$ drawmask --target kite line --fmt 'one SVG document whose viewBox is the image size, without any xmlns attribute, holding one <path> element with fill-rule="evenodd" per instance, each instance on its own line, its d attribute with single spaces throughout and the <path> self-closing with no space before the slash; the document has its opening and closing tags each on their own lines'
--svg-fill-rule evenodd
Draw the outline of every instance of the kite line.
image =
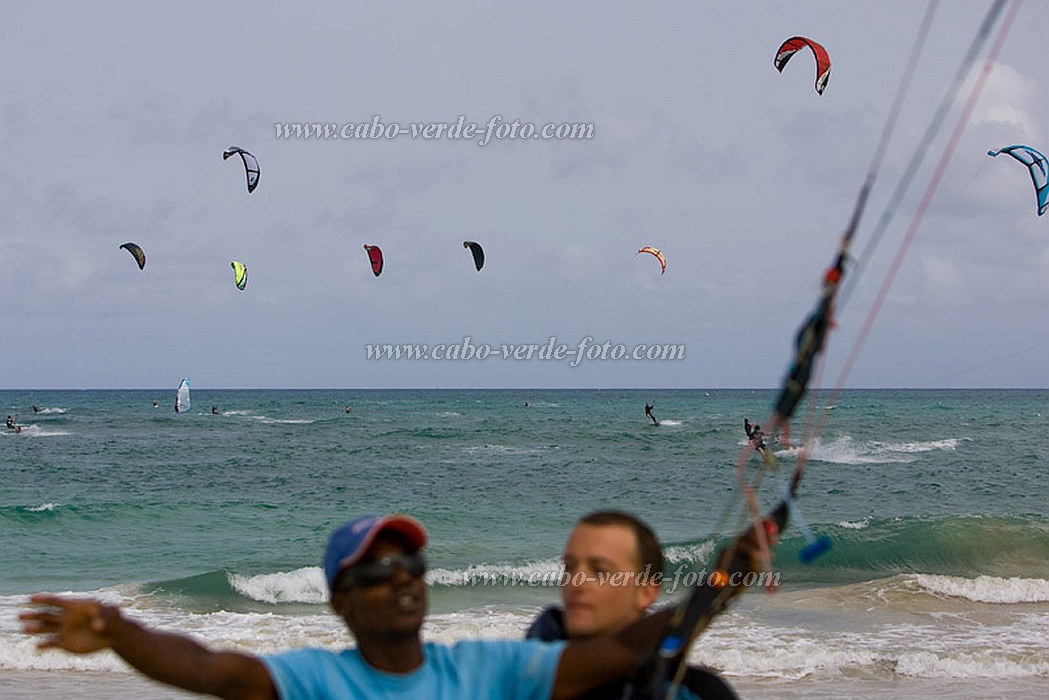
<svg viewBox="0 0 1049 700">
<path fill-rule="evenodd" d="M 807 464 L 807 442 L 803 443 L 783 500 L 765 518 L 761 514 L 755 491 L 763 473 L 760 469 L 752 487 L 746 480 L 746 465 L 755 446 L 746 444 L 737 462 L 737 476 L 753 523 L 718 553 L 713 575 L 697 584 L 687 600 L 677 606 L 657 646 L 636 674 L 633 689 L 634 698 L 673 697 L 683 679 L 688 651 L 695 640 L 734 597 L 744 590 L 740 575 L 753 572 L 756 559 L 761 571 L 771 571 L 770 547 L 793 514 L 797 523 L 804 523 L 792 502 Z M 929 2 L 904 78 L 901 82 L 847 228 L 840 239 L 837 255 L 823 276 L 819 301 L 795 337 L 795 354 L 776 401 L 772 416 L 766 423 L 769 433 L 780 430 L 784 444 L 790 445 L 790 419 L 806 393 L 815 367 L 819 377 L 827 335 L 834 322 L 835 306 L 850 259 L 849 252 L 892 133 L 937 4 L 935 0 Z M 835 396 L 845 380 L 924 215 L 1019 8 L 1020 0 L 1014 1 L 980 73 L 918 209 L 836 385 Z M 961 66 L 959 74 L 929 126 L 926 137 L 937 135 L 948 110 L 1005 4 L 1005 0 L 996 0 L 984 19 Z M 878 225 L 878 238 L 893 216 L 928 146 L 916 152 Z M 830 546 L 827 538 L 814 538 L 807 526 L 802 526 L 808 543 L 801 553 L 803 561 L 818 556 Z M 758 546 L 754 559 L 742 547 L 746 539 Z M 808 406 L 807 427 L 812 425 L 815 397 Z M 673 670 L 674 681 L 666 689 L 663 682 Z M 874 249 L 869 244 L 863 257 Z"/>
</svg>

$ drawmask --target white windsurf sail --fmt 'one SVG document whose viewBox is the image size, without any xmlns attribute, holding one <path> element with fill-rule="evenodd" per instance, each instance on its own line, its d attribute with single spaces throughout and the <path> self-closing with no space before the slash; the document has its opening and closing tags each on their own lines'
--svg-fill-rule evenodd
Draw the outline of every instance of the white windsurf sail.
<svg viewBox="0 0 1049 700">
<path fill-rule="evenodd" d="M 190 382 L 188 378 L 183 378 L 177 390 L 175 405 L 175 409 L 178 414 L 189 410 L 191 405 L 190 400 Z"/>
</svg>

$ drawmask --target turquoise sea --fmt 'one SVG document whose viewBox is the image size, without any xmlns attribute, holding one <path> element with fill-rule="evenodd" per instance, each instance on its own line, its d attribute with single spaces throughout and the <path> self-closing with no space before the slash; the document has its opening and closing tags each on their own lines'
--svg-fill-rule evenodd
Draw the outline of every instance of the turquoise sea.
<svg viewBox="0 0 1049 700">
<path fill-rule="evenodd" d="M 558 599 L 550 580 L 571 523 L 592 509 L 613 507 L 634 511 L 653 525 L 669 552 L 668 571 L 698 572 L 740 520 L 734 465 L 744 443 L 743 418 L 764 422 L 776 393 L 770 390 L 223 390 L 194 387 L 190 412 L 174 413 L 174 383 L 165 390 L 0 391 L 0 404 L 25 428 L 0 433 L 0 698 L 116 697 L 177 698 L 184 694 L 139 679 L 109 653 L 83 657 L 37 651 L 15 621 L 29 594 L 44 590 L 101 597 L 127 606 L 130 614 L 150 624 L 189 634 L 215 646 L 265 653 L 307 644 L 339 647 L 352 642 L 328 607 L 319 563 L 327 533 L 343 520 L 364 512 L 406 512 L 424 521 L 430 532 L 431 616 L 424 633 L 429 640 L 519 636 L 540 607 Z M 809 442 L 811 457 L 797 502 L 810 528 L 833 539 L 833 550 L 811 566 L 797 563 L 803 536 L 792 526 L 774 556 L 782 587 L 777 594 L 749 591 L 700 638 L 692 658 L 720 669 L 745 697 L 979 697 L 991 692 L 1038 696 L 1049 682 L 1049 390 L 847 390 L 834 398 L 821 433 Z M 785 475 L 795 464 L 797 449 L 773 444 Z M 768 503 L 778 495 L 777 476 L 763 486 Z M 654 402 L 658 428 L 643 416 L 646 401 Z M 683 594 L 665 587 L 667 602 Z"/>
</svg>

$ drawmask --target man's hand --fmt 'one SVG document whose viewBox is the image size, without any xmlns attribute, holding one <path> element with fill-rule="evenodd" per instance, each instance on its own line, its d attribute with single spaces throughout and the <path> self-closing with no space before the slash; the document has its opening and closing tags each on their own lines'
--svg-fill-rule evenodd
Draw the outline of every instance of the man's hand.
<svg viewBox="0 0 1049 700">
<path fill-rule="evenodd" d="M 22 612 L 18 615 L 25 633 L 35 635 L 46 635 L 37 645 L 38 649 L 58 648 L 75 653 L 89 653 L 110 647 L 109 625 L 121 619 L 117 608 L 105 606 L 97 600 L 67 598 L 48 594 L 36 594 L 29 599 L 34 606 L 50 606 L 46 609 Z"/>
<path fill-rule="evenodd" d="M 211 650 L 187 636 L 150 629 L 121 615 L 120 608 L 89 599 L 78 599 L 39 593 L 30 598 L 30 603 L 41 608 L 19 613 L 24 633 L 43 636 L 36 646 L 40 649 L 61 649 L 73 653 L 84 654 L 110 648 L 135 669 L 154 680 L 197 693 L 238 700 L 248 699 L 277 700 L 277 690 L 261 658 L 240 652 Z"/>
</svg>

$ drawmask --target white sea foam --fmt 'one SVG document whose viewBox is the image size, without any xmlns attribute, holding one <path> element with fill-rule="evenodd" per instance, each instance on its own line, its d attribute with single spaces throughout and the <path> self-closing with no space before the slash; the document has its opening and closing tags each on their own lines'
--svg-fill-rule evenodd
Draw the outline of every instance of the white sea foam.
<svg viewBox="0 0 1049 700">
<path fill-rule="evenodd" d="M 1035 678 L 1049 675 L 1049 659 L 1043 651 L 1049 620 L 1044 611 L 1025 615 L 1005 615 L 993 623 L 978 623 L 966 616 L 904 615 L 868 610 L 868 602 L 843 609 L 797 605 L 799 593 L 782 592 L 776 596 L 749 596 L 718 618 L 691 651 L 689 660 L 714 666 L 731 678 L 795 679 L 859 674 L 884 678 Z M 308 645 L 336 650 L 354 645 L 341 620 L 325 608 L 306 614 L 222 611 L 206 613 L 188 611 L 125 586 L 89 594 L 123 605 L 128 615 L 152 627 L 188 635 L 212 647 L 266 654 Z M 26 607 L 24 596 L 0 597 L 0 668 L 8 670 L 82 670 L 126 673 L 126 665 L 107 652 L 83 656 L 35 650 L 35 640 L 18 631 L 17 612 Z M 424 640 L 451 644 L 462 639 L 519 639 L 539 609 L 529 605 L 486 605 L 430 615 L 423 629 Z M 320 570 L 303 569 L 288 573 L 303 580 L 320 578 Z M 268 577 L 246 577 L 250 586 L 262 586 Z"/>
<path fill-rule="evenodd" d="M 677 564 L 693 562 L 705 562 L 710 557 L 714 550 L 716 542 L 712 539 L 698 544 L 684 545 L 673 545 L 664 548 L 664 556 L 667 562 L 671 564 Z"/>
<path fill-rule="evenodd" d="M 690 654 L 691 661 L 715 666 L 732 676 L 798 679 L 813 676 L 855 675 L 888 676 L 899 675 L 924 678 L 1013 678 L 1045 676 L 1049 670 L 1049 659 L 1044 652 L 1044 638 L 1049 621 L 1044 614 L 1015 618 L 1005 617 L 992 624 L 978 624 L 965 616 L 908 615 L 914 622 L 888 622 L 901 617 L 890 611 L 872 612 L 863 605 L 841 612 L 832 623 L 823 606 L 801 615 L 799 611 L 787 612 L 792 603 L 781 600 L 761 605 L 776 611 L 770 616 L 735 609 L 718 619 Z M 843 626 L 841 616 L 848 617 Z"/>
<path fill-rule="evenodd" d="M 963 598 L 974 602 L 1004 604 L 1029 603 L 1042 603 L 1049 602 L 1049 580 L 1013 577 L 1003 578 L 983 575 L 973 578 L 951 576 L 918 574 L 913 577 L 919 585 L 930 592 L 941 595 Z"/>
<path fill-rule="evenodd" d="M 43 428 L 36 424 L 26 424 L 21 426 L 21 431 L 19 435 L 31 437 L 46 437 L 63 436 L 72 435 L 70 431 Z"/>
<path fill-rule="evenodd" d="M 817 673 L 853 667 L 873 666 L 879 662 L 879 655 L 876 651 L 859 646 L 828 645 L 824 640 L 806 637 L 803 633 L 792 638 L 781 635 L 771 639 L 767 632 L 748 640 L 740 640 L 733 635 L 731 641 L 714 632 L 692 650 L 690 661 L 714 666 L 732 675 L 758 676 L 768 678 L 799 679 Z"/>
<path fill-rule="evenodd" d="M 252 417 L 265 424 L 313 424 L 315 421 L 308 419 L 279 419 L 258 415 Z"/>
<path fill-rule="evenodd" d="M 322 604 L 326 602 L 328 597 L 327 585 L 320 567 L 305 567 L 294 571 L 248 576 L 232 573 L 227 575 L 230 586 L 240 594 L 253 600 L 269 603 L 309 603 Z"/>
<path fill-rule="evenodd" d="M 528 607 L 487 607 L 468 611 L 442 614 L 429 615 L 423 630 L 424 640 L 442 643 L 452 643 L 465 639 L 520 639 L 529 625 L 539 612 L 538 608 Z"/>
<path fill-rule="evenodd" d="M 341 620 L 329 612 L 313 615 L 287 615 L 264 613 L 238 613 L 222 611 L 210 613 L 197 613 L 158 605 L 156 600 L 148 597 L 118 594 L 114 588 L 106 591 L 95 591 L 91 596 L 122 605 L 125 614 L 151 627 L 190 636 L 212 647 L 261 654 L 274 653 L 291 648 L 310 645 L 337 649 L 352 645 L 352 638 L 347 632 Z M 21 632 L 16 613 L 28 608 L 26 597 L 0 597 L 0 670 L 68 670 L 114 672 L 127 672 L 128 666 L 113 653 L 106 651 L 88 655 L 76 655 L 55 651 L 39 652 L 35 647 L 38 640 Z"/>
<path fill-rule="evenodd" d="M 896 442 L 883 442 L 873 441 L 869 443 L 874 449 L 883 450 L 889 452 L 912 453 L 917 453 L 928 452 L 937 450 L 944 451 L 954 451 L 957 447 L 960 440 L 951 438 L 947 439 L 928 441 Z"/>
<path fill-rule="evenodd" d="M 888 442 L 873 440 L 859 442 L 847 435 L 843 435 L 824 443 L 819 437 L 812 440 L 806 445 L 809 460 L 843 464 L 880 464 L 913 462 L 917 459 L 916 454 L 934 451 L 954 451 L 957 447 L 960 440 L 954 438 L 930 441 Z M 778 450 L 774 453 L 780 458 L 797 458 L 803 449 L 800 445 L 786 449 Z"/>
<path fill-rule="evenodd" d="M 535 445 L 525 446 L 494 444 L 486 444 L 484 445 L 475 445 L 462 447 L 462 451 L 469 454 L 476 453 L 488 453 L 512 455 L 532 454 L 548 450 L 553 447 L 549 445 Z"/>
<path fill-rule="evenodd" d="M 896 661 L 895 672 L 901 675 L 928 678 L 986 678 L 1007 679 L 1049 675 L 1049 658 L 1025 655 L 1019 658 L 1011 658 L 1007 655 L 997 651 L 988 650 L 983 652 L 955 654 L 923 651 L 901 654 Z"/>
<path fill-rule="evenodd" d="M 229 572 L 226 577 L 231 587 L 241 595 L 252 600 L 271 604 L 290 603 L 325 604 L 328 598 L 327 586 L 321 567 L 305 567 L 296 570 L 248 576 Z M 439 585 L 452 587 L 516 585 L 527 586 L 555 585 L 562 568 L 559 560 L 549 559 L 520 564 L 498 563 L 493 564 L 481 563 L 461 569 L 433 568 L 427 571 L 426 580 L 429 585 Z"/>
<path fill-rule="evenodd" d="M 485 585 L 489 586 L 508 585 L 553 585 L 562 570 L 561 562 L 557 559 L 545 559 L 520 564 L 500 563 L 491 564 L 483 563 L 474 565 L 461 569 L 433 568 L 428 571 L 426 577 L 427 582 L 432 585 L 461 586 Z"/>
</svg>

